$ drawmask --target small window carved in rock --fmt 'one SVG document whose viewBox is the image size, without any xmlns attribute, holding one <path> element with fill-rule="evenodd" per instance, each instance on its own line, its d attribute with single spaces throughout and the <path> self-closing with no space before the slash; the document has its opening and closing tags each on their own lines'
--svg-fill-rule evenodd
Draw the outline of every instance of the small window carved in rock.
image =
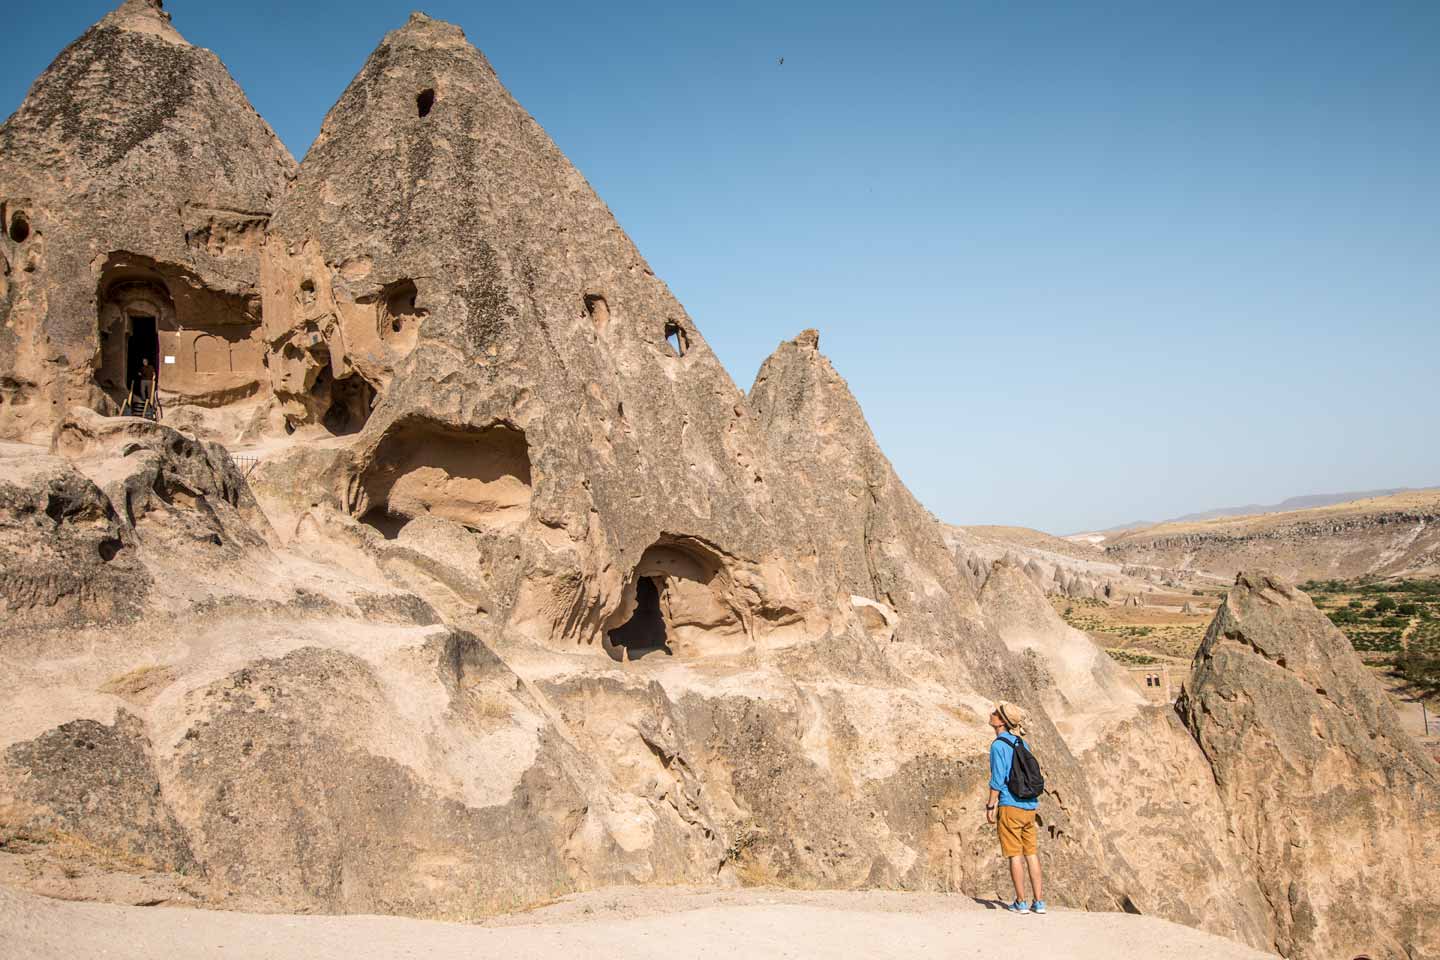
<svg viewBox="0 0 1440 960">
<path fill-rule="evenodd" d="M 664 327 L 664 337 L 674 355 L 682 358 L 688 350 L 688 337 L 680 324 L 672 320 L 667 320 Z"/>
<path fill-rule="evenodd" d="M 305 306 L 312 306 L 315 302 L 315 285 L 312 279 L 307 278 L 300 284 L 300 303 Z"/>
<path fill-rule="evenodd" d="M 435 90 L 428 88 L 419 93 L 416 98 L 418 116 L 422 118 L 427 116 L 430 113 L 435 101 Z"/>
<path fill-rule="evenodd" d="M 418 334 L 418 324 L 429 312 L 418 305 L 419 292 L 414 280 L 406 279 L 387 285 L 383 290 L 379 301 L 378 332 L 382 340 L 393 341 L 398 337 L 413 347 L 413 340 Z"/>
<path fill-rule="evenodd" d="M 26 241 L 30 234 L 30 226 L 27 218 L 23 212 L 18 211 L 13 215 L 9 228 L 9 236 L 12 241 L 18 244 Z"/>
<path fill-rule="evenodd" d="M 386 304 L 392 332 L 399 332 L 402 328 L 407 317 L 411 317 L 417 314 L 417 306 L 418 290 L 413 281 L 405 281 L 398 285 L 387 298 Z"/>
<path fill-rule="evenodd" d="M 610 320 L 610 313 L 607 302 L 604 296 L 599 294 L 586 294 L 583 299 L 586 313 L 591 319 L 597 334 L 603 334 Z"/>
</svg>

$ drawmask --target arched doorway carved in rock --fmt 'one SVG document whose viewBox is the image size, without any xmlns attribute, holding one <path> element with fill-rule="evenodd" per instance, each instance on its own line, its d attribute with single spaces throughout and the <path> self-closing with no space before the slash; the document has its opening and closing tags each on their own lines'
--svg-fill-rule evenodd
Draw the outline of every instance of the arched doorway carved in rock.
<svg viewBox="0 0 1440 960">
<path fill-rule="evenodd" d="M 132 386 L 139 382 L 145 360 L 157 372 L 163 385 L 163 359 L 160 352 L 160 332 L 176 330 L 175 307 L 167 288 L 159 278 L 132 275 L 113 279 L 103 288 L 98 319 L 100 346 L 99 366 L 95 375 L 97 383 L 117 404 L 123 403 Z"/>
</svg>

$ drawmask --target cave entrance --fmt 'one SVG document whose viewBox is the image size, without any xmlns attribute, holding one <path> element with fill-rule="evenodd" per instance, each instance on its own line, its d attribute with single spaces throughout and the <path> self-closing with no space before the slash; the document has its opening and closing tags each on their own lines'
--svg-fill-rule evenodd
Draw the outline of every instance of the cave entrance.
<svg viewBox="0 0 1440 960">
<path fill-rule="evenodd" d="M 163 354 L 174 361 L 178 328 L 174 302 L 164 281 L 155 271 L 141 265 L 128 263 L 123 266 L 109 265 L 102 274 L 97 294 L 98 311 L 97 326 L 99 349 L 94 374 L 95 382 L 117 405 L 124 405 L 128 396 L 137 412 L 143 405 L 142 381 L 152 381 L 158 377 Z M 176 367 L 167 364 L 165 390 L 173 390 Z"/>
<path fill-rule="evenodd" d="M 132 395 L 132 405 L 137 408 L 141 407 L 158 382 L 159 358 L 159 341 L 156 317 L 131 313 L 128 318 L 128 331 L 125 344 L 126 384 L 127 394 Z"/>
<path fill-rule="evenodd" d="M 609 638 L 619 659 L 635 660 L 652 653 L 662 652 L 668 656 L 673 656 L 674 652 L 669 645 L 665 618 L 661 608 L 661 596 L 664 586 L 662 577 L 639 577 L 636 586 L 636 608 L 629 620 L 621 626 L 609 632 Z"/>
<path fill-rule="evenodd" d="M 366 425 L 376 399 L 376 390 L 358 374 L 339 380 L 329 380 L 327 368 L 323 368 L 316 385 L 319 389 L 322 379 L 329 383 L 330 404 L 322 419 L 323 426 L 334 436 L 343 436 L 357 433 Z"/>
<path fill-rule="evenodd" d="M 742 652 L 750 647 L 750 635 L 742 615 L 744 601 L 738 597 L 724 558 L 704 541 L 681 535 L 665 534 L 641 554 L 630 582 L 625 585 L 618 606 L 609 614 L 601 636 L 603 649 L 614 660 L 623 662 L 658 652 L 680 660 Z"/>
</svg>

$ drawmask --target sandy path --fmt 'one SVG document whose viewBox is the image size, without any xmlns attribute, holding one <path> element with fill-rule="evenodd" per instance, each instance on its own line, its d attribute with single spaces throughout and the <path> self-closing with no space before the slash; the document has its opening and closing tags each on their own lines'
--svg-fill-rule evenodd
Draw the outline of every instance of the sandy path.
<svg viewBox="0 0 1440 960">
<path fill-rule="evenodd" d="M 810 958 L 984 958 L 1028 956 L 1054 960 L 1171 960 L 1203 956 L 1209 960 L 1257 960 L 1270 955 L 1154 918 L 1056 910 L 1046 917 L 1010 916 L 960 897 L 834 892 L 800 894 L 778 891 L 693 892 L 658 889 L 604 891 L 567 899 L 557 906 L 476 926 L 385 917 L 265 915 L 53 901 L 0 888 L 0 954 L 9 960 L 83 960 L 87 958 L 253 958 L 259 960 L 379 960 L 383 958 L 557 960 L 608 957 L 643 960 Z"/>
</svg>

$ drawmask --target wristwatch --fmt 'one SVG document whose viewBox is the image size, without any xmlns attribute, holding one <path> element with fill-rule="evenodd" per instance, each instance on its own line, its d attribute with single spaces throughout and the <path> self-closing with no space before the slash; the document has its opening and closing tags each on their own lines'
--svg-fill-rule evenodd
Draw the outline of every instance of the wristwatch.
<svg viewBox="0 0 1440 960">
<path fill-rule="evenodd" d="M 994 804 L 987 804 L 986 809 L 987 811 L 991 811 L 997 809 L 998 803 Z"/>
</svg>

